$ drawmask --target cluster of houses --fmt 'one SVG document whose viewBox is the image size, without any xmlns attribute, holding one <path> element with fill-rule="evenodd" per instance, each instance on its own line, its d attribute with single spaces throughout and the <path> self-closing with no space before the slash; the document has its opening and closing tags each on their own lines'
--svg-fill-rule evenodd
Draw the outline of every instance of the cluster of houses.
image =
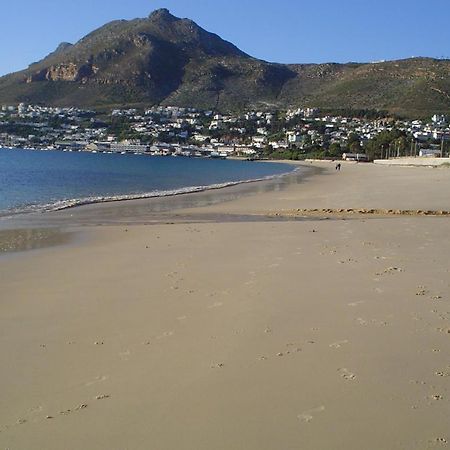
<svg viewBox="0 0 450 450">
<path fill-rule="evenodd" d="M 76 108 L 59 108 L 20 104 L 15 106 L 5 105 L 0 107 L 0 147 L 8 147 L 100 152 L 110 153 L 212 157 L 222 157 L 239 156 L 253 159 L 261 157 L 268 148 L 273 151 L 291 148 L 306 149 L 312 145 L 319 146 L 339 145 L 345 148 L 351 137 L 357 136 L 362 150 L 365 143 L 384 131 L 389 131 L 395 128 L 404 131 L 415 143 L 417 156 L 436 156 L 442 152 L 442 146 L 430 143 L 450 139 L 450 129 L 445 116 L 435 115 L 429 120 L 372 119 L 323 115 L 317 108 L 300 108 L 283 111 L 248 111 L 241 114 L 221 114 L 217 112 L 169 106 L 157 106 L 141 111 L 134 109 L 116 109 L 106 116 L 93 111 Z M 365 160 L 364 151 L 355 154 L 346 152 L 343 158 Z"/>
</svg>

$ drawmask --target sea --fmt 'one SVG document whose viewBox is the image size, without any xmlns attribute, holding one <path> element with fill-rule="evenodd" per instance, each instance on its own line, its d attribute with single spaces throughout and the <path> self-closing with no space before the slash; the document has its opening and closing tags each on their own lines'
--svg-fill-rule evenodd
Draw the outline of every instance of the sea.
<svg viewBox="0 0 450 450">
<path fill-rule="evenodd" d="M 20 213 L 39 211 L 55 211 L 79 205 L 120 200 L 169 196 L 186 193 L 202 191 L 243 183 L 279 177 L 295 170 L 296 166 L 279 163 L 265 163 L 239 160 L 140 155 L 79 152 L 47 151 L 0 148 L 0 218 Z"/>
</svg>

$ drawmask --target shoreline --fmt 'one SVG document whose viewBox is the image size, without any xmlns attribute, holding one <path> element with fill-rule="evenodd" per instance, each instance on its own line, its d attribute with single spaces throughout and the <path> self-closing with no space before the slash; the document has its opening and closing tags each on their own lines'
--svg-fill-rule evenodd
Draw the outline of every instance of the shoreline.
<svg viewBox="0 0 450 450">
<path fill-rule="evenodd" d="M 73 241 L 79 229 L 87 226 L 112 225 L 119 223 L 122 209 L 134 211 L 128 214 L 127 224 L 159 224 L 185 221 L 190 222 L 197 219 L 190 217 L 182 217 L 176 210 L 230 201 L 239 197 L 251 195 L 261 190 L 282 189 L 283 184 L 291 182 L 297 183 L 299 178 L 303 179 L 317 172 L 319 170 L 300 164 L 288 164 L 297 167 L 286 173 L 258 179 L 226 183 L 222 185 L 215 185 L 192 191 L 186 191 L 160 196 L 139 196 L 135 198 L 125 197 L 109 200 L 86 202 L 55 209 L 14 214 L 0 218 L 0 255 L 44 248 L 68 242 L 66 238 L 62 240 L 61 236 L 72 236 Z M 227 214 L 223 214 L 200 218 L 198 213 L 197 218 L 202 221 L 235 221 L 260 220 L 260 218 L 243 215 L 231 217 Z M 116 220 L 109 218 L 109 209 Z"/>
<path fill-rule="evenodd" d="M 120 194 L 109 196 L 98 196 L 60 200 L 53 203 L 26 206 L 0 212 L 0 220 L 4 220 L 13 219 L 18 216 L 23 216 L 37 213 L 42 214 L 61 211 L 68 209 L 97 204 L 141 200 L 159 198 L 164 198 L 182 195 L 198 193 L 223 189 L 230 187 L 279 179 L 293 174 L 301 169 L 299 164 L 292 162 L 287 164 L 293 167 L 291 171 L 279 174 L 270 175 L 260 178 L 248 179 L 218 183 L 214 183 L 209 185 L 189 186 L 176 189 L 168 190 L 146 192 L 137 194 Z M 278 164 L 284 163 L 284 161 L 269 161 Z M 266 161 L 257 161 L 260 162 L 268 162 Z"/>
<path fill-rule="evenodd" d="M 185 194 L 221 189 L 232 186 L 243 184 L 247 184 L 274 179 L 288 175 L 298 170 L 298 165 L 293 162 L 289 165 L 291 170 L 278 174 L 269 175 L 253 178 L 249 178 L 233 181 L 227 181 L 202 185 L 196 185 L 164 190 L 156 190 L 145 192 L 126 194 L 102 195 L 58 200 L 51 203 L 31 204 L 0 211 L 0 220 L 5 219 L 13 218 L 20 215 L 58 211 L 86 205 L 124 201 L 168 197 Z M 280 164 L 280 161 L 266 161 L 275 164 Z"/>
<path fill-rule="evenodd" d="M 273 189 L 283 189 L 283 185 L 299 182 L 300 178 L 307 178 L 313 173 L 317 173 L 320 169 L 300 164 L 288 164 L 294 168 L 290 171 L 282 174 L 269 176 L 262 178 L 217 184 L 192 188 L 185 188 L 174 191 L 167 191 L 161 195 L 152 193 L 129 196 L 99 197 L 92 200 L 70 200 L 68 205 L 44 210 L 21 212 L 0 217 L 0 229 L 20 227 L 26 227 L 27 221 L 35 227 L 36 223 L 41 226 L 58 224 L 58 218 L 63 219 L 64 225 L 81 225 L 75 220 L 72 224 L 68 219 L 80 215 L 88 219 L 90 215 L 94 223 L 96 214 L 101 214 L 101 211 L 106 209 L 127 210 L 137 206 L 136 216 L 142 213 L 139 207 L 148 205 L 148 212 L 174 211 L 179 209 L 207 205 L 211 203 L 217 203 L 225 202 L 262 191 L 269 191 Z"/>
</svg>

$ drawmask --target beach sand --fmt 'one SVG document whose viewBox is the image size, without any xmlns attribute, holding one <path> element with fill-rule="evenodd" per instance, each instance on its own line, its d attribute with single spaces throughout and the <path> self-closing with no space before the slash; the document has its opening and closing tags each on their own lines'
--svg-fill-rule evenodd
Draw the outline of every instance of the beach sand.
<svg viewBox="0 0 450 450">
<path fill-rule="evenodd" d="M 450 210 L 450 170 L 441 169 L 388 167 L 345 164 L 338 174 L 332 164 L 316 164 L 322 171 L 281 189 L 245 195 L 219 204 L 176 210 L 182 220 L 153 224 L 131 223 L 81 227 L 83 238 L 57 246 L 4 255 L 0 259 L 0 353 L 2 357 L 0 411 L 0 448 L 12 450 L 132 450 L 149 449 L 324 450 L 432 449 L 450 447 L 450 217 L 332 215 L 291 219 L 264 215 L 300 208 L 362 208 Z"/>
</svg>

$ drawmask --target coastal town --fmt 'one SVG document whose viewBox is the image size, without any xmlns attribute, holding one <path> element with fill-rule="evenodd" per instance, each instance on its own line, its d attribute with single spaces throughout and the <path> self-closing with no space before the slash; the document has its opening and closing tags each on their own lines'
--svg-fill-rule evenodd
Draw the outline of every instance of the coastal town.
<svg viewBox="0 0 450 450">
<path fill-rule="evenodd" d="M 301 108 L 284 110 L 262 111 L 255 110 L 237 114 L 229 114 L 170 106 L 155 106 L 146 110 L 130 109 L 118 109 L 102 112 L 69 107 L 49 107 L 22 103 L 18 105 L 1 105 L 0 110 L 0 147 L 47 150 L 82 151 L 102 153 L 137 154 L 160 156 L 211 157 L 216 158 L 239 157 L 250 159 L 353 159 L 365 161 L 403 157 L 447 157 L 450 149 L 450 127 L 448 117 L 436 114 L 427 119 L 417 120 L 394 118 L 377 111 L 358 111 L 334 114 L 314 108 Z"/>
</svg>

